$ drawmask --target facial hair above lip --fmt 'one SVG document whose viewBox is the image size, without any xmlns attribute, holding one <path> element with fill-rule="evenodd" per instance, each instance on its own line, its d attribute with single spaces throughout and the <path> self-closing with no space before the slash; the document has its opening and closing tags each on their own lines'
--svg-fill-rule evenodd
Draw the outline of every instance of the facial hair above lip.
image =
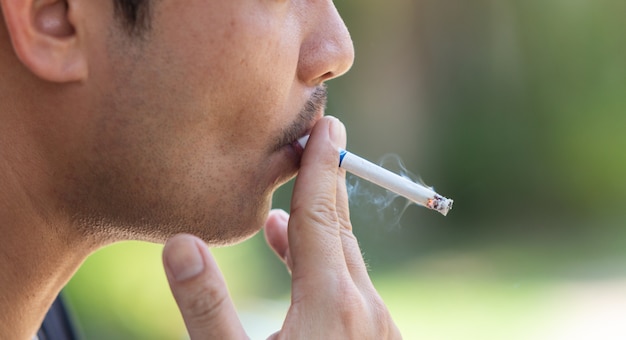
<svg viewBox="0 0 626 340">
<path fill-rule="evenodd" d="M 302 109 L 293 123 L 283 130 L 272 151 L 277 151 L 286 146 L 292 144 L 299 138 L 303 136 L 310 130 L 320 114 L 325 108 L 327 100 L 327 90 L 326 85 L 323 84 L 316 87 L 309 100 L 307 101 Z"/>
</svg>

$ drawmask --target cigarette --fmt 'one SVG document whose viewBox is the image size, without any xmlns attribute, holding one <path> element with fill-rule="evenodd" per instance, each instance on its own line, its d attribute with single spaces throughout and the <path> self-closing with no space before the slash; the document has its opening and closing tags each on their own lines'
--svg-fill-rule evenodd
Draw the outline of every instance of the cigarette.
<svg viewBox="0 0 626 340">
<path fill-rule="evenodd" d="M 346 150 L 339 148 L 339 166 L 352 174 L 369 181 L 395 193 L 408 199 L 417 204 L 439 212 L 445 217 L 452 208 L 453 200 L 444 197 L 431 189 L 409 180 L 384 168 L 366 160 Z M 297 141 L 304 150 L 307 143 L 309 136 L 304 136 Z"/>
</svg>

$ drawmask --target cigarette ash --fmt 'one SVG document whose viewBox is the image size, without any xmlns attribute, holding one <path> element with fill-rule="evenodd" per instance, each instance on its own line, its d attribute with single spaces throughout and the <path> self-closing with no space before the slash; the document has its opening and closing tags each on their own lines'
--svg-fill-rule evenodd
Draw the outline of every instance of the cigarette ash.
<svg viewBox="0 0 626 340">
<path fill-rule="evenodd" d="M 374 221 L 387 226 L 391 229 L 401 227 L 400 221 L 405 212 L 410 205 L 415 203 L 401 196 L 349 173 L 347 175 L 347 186 L 350 203 L 353 209 L 357 208 L 361 219 L 365 220 Z M 407 170 L 404 164 L 399 156 L 394 154 L 386 154 L 377 164 L 413 182 L 419 183 L 427 187 L 419 177 Z"/>
<path fill-rule="evenodd" d="M 453 204 L 453 200 L 449 199 L 437 194 L 433 199 L 429 199 L 427 205 L 427 207 L 433 210 L 435 210 L 439 212 L 445 216 L 447 216 L 448 212 L 452 209 Z"/>
</svg>

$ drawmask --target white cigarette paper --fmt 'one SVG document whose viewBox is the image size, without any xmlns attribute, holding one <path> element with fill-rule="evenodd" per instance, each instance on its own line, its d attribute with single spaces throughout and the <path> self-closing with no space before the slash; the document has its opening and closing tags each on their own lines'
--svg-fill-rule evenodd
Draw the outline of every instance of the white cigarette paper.
<svg viewBox="0 0 626 340">
<path fill-rule="evenodd" d="M 343 168 L 347 171 L 359 177 L 367 180 L 382 187 L 406 198 L 420 205 L 439 212 L 446 217 L 453 204 L 453 200 L 441 196 L 431 189 L 411 181 L 384 168 L 368 161 L 343 149 L 339 149 L 339 167 Z M 310 136 L 306 136 L 299 139 L 298 142 L 304 149 Z"/>
</svg>

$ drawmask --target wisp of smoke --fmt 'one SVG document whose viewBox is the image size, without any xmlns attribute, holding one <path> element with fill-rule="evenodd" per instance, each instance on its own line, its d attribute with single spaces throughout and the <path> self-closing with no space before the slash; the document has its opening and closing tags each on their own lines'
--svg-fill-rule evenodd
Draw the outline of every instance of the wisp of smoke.
<svg viewBox="0 0 626 340">
<path fill-rule="evenodd" d="M 360 178 L 349 173 L 347 176 L 347 186 L 350 203 L 354 209 L 356 207 L 366 220 L 374 220 L 391 228 L 401 227 L 400 222 L 403 215 L 407 209 L 413 202 L 403 197 Z M 407 170 L 399 156 L 394 154 L 387 154 L 380 159 L 379 165 L 412 181 L 424 185 L 421 179 Z"/>
</svg>

